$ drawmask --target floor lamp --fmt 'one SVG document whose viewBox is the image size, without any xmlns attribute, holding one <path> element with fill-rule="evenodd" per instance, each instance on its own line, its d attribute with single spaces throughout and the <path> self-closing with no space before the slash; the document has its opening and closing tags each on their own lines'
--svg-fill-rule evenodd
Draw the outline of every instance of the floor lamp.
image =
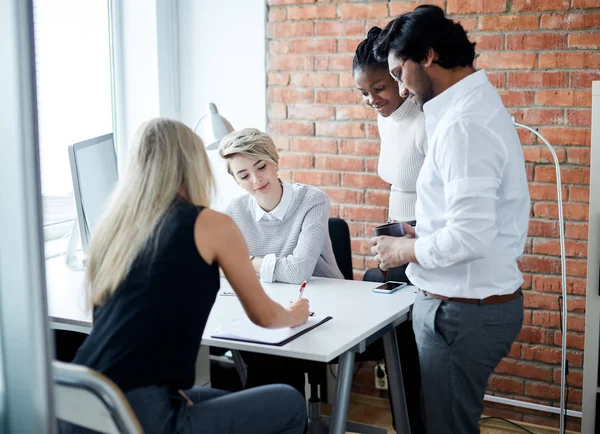
<svg viewBox="0 0 600 434">
<path fill-rule="evenodd" d="M 559 433 L 564 434 L 566 429 L 565 425 L 566 407 L 565 391 L 566 387 L 566 376 L 568 373 L 566 354 L 567 318 L 567 297 L 566 274 L 566 268 L 564 232 L 564 226 L 561 177 L 558 158 L 551 144 L 537 130 L 517 122 L 513 115 L 513 121 L 516 126 L 527 130 L 535 134 L 547 147 L 550 151 L 554 161 L 556 172 L 557 197 L 558 207 L 559 230 L 561 253 L 561 275 L 562 301 L 561 305 L 562 317 L 562 334 L 561 351 L 562 355 L 561 360 L 561 376 L 560 399 L 560 428 Z"/>
</svg>

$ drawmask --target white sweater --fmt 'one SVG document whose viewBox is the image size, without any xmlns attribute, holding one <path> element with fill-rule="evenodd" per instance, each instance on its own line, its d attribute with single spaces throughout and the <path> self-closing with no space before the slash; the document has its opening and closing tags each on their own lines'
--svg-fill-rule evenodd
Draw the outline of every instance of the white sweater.
<svg viewBox="0 0 600 434">
<path fill-rule="evenodd" d="M 415 221 L 416 182 L 427 151 L 427 140 L 424 115 L 411 100 L 407 99 L 400 107 L 387 118 L 378 115 L 378 125 L 381 143 L 378 171 L 379 175 L 383 180 L 391 185 L 391 189 L 389 205 L 389 218 L 398 221 Z"/>
<path fill-rule="evenodd" d="M 264 257 L 260 272 L 260 279 L 268 282 L 301 283 L 313 276 L 343 279 L 334 255 L 328 229 L 330 202 L 328 196 L 316 187 L 300 184 L 284 184 L 283 196 L 279 205 L 269 213 L 265 213 L 257 204 L 253 196 L 247 195 L 234 199 L 226 211 L 238 225 L 248 246 L 250 255 Z"/>
</svg>

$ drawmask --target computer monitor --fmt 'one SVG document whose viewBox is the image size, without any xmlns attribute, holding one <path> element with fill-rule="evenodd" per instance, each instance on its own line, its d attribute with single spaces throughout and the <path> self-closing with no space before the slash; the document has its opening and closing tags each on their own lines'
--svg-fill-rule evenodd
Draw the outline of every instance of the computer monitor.
<svg viewBox="0 0 600 434">
<path fill-rule="evenodd" d="M 105 208 L 106 202 L 116 185 L 118 180 L 117 161 L 113 138 L 113 134 L 108 134 L 74 144 L 69 146 L 69 154 L 78 222 L 81 238 L 83 253 L 87 256 L 90 238 L 93 230 Z"/>
</svg>

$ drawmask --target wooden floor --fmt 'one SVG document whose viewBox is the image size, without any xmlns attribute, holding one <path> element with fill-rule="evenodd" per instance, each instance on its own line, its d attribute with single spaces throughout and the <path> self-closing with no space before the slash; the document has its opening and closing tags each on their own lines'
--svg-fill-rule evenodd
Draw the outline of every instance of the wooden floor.
<svg viewBox="0 0 600 434">
<path fill-rule="evenodd" d="M 348 420 L 387 428 L 389 434 L 395 434 L 392 425 L 391 413 L 390 413 L 387 400 L 352 394 L 349 410 Z M 522 433 L 526 432 L 505 422 L 498 420 L 481 421 L 481 434 L 493 434 Z M 534 433 L 550 433 L 559 431 L 544 427 L 518 422 Z M 322 413 L 329 415 L 331 407 L 327 404 L 322 404 Z"/>
</svg>

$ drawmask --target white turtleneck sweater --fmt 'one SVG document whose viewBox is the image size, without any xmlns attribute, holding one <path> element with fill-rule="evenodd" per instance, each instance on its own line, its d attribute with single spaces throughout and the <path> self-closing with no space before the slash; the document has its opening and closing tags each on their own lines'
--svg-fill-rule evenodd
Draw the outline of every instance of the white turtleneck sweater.
<svg viewBox="0 0 600 434">
<path fill-rule="evenodd" d="M 391 185 L 391 189 L 389 205 L 389 219 L 406 222 L 415 220 L 416 182 L 427 151 L 427 140 L 424 115 L 411 100 L 407 99 L 400 107 L 387 118 L 378 115 L 378 125 L 381 142 L 378 170 L 378 174 L 383 180 Z"/>
</svg>

